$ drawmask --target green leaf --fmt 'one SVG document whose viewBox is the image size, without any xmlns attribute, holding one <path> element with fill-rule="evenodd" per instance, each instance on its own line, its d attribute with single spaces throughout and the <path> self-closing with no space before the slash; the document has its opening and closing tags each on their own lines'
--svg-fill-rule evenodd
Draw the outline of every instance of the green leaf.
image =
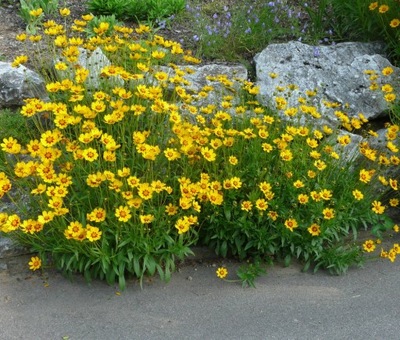
<svg viewBox="0 0 400 340">
<path fill-rule="evenodd" d="M 289 254 L 287 255 L 286 256 L 284 260 L 284 266 L 286 267 L 290 266 L 292 258 L 293 257 Z"/>
</svg>

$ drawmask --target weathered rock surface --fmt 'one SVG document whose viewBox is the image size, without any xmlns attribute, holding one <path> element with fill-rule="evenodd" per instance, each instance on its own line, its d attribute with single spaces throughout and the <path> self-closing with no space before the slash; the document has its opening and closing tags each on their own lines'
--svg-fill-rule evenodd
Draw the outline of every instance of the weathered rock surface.
<svg viewBox="0 0 400 340">
<path fill-rule="evenodd" d="M 0 259 L 15 256 L 21 255 L 29 253 L 29 250 L 22 246 L 17 244 L 13 241 L 11 239 L 0 236 Z"/>
<path fill-rule="evenodd" d="M 374 70 L 379 74 L 384 67 L 392 66 L 396 73 L 400 74 L 400 69 L 393 67 L 390 63 L 382 54 L 381 44 L 350 42 L 342 43 L 332 46 L 311 46 L 295 41 L 281 44 L 271 44 L 255 57 L 257 78 L 257 83 L 260 87 L 259 101 L 265 104 L 270 104 L 277 95 L 276 86 L 285 86 L 289 84 L 294 84 L 298 86 L 298 90 L 292 91 L 288 106 L 298 106 L 298 96 L 304 96 L 304 91 L 318 89 L 318 93 L 313 99 L 313 104 L 320 107 L 320 112 L 326 115 L 332 115 L 327 119 L 335 123 L 336 119 L 328 109 L 322 105 L 323 100 L 344 104 L 348 102 L 349 108 L 345 111 L 351 116 L 356 116 L 362 112 L 367 119 L 373 119 L 379 117 L 387 108 L 387 104 L 379 93 L 374 93 L 369 89 L 370 83 L 368 75 L 364 74 L 364 70 Z M 270 73 L 275 73 L 279 76 L 274 79 L 270 78 Z"/>
<path fill-rule="evenodd" d="M 34 97 L 39 98 L 46 101 L 48 98 L 45 87 L 45 82 L 37 73 L 21 65 L 17 68 L 13 68 L 9 62 L 0 62 L 0 108 L 20 106 L 24 105 L 24 99 Z"/>
</svg>

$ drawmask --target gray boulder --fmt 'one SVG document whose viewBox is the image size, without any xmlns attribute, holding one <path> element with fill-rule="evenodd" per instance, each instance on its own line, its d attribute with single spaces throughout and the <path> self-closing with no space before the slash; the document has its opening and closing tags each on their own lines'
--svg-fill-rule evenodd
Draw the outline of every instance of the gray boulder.
<svg viewBox="0 0 400 340">
<path fill-rule="evenodd" d="M 44 100 L 48 100 L 44 80 L 35 72 L 21 65 L 17 68 L 13 68 L 9 62 L 0 62 L 0 108 L 20 106 L 24 105 L 24 99 L 35 97 Z"/>
<path fill-rule="evenodd" d="M 333 114 L 333 110 L 326 108 L 323 104 L 324 100 L 350 105 L 345 111 L 351 116 L 357 116 L 361 111 L 367 119 L 373 119 L 378 117 L 388 108 L 387 104 L 379 93 L 374 93 L 369 89 L 370 83 L 368 75 L 364 74 L 364 70 L 373 70 L 380 74 L 383 67 L 392 66 L 396 73 L 400 75 L 399 68 L 393 67 L 383 54 L 381 44 L 351 42 L 338 44 L 333 46 L 312 46 L 293 41 L 288 43 L 270 45 L 255 57 L 257 79 L 257 83 L 260 87 L 259 100 L 264 104 L 271 104 L 276 96 L 282 96 L 282 93 L 277 93 L 276 86 L 285 86 L 289 84 L 295 84 L 299 89 L 292 92 L 287 105 L 298 106 L 298 96 L 305 96 L 304 91 L 317 89 L 317 95 L 312 98 L 312 104 L 317 106 L 326 119 L 325 123 L 336 124 L 337 120 Z M 279 76 L 274 79 L 270 78 L 270 73 L 275 73 Z"/>
<path fill-rule="evenodd" d="M 15 243 L 15 242 L 8 238 L 2 237 L 0 234 L 0 259 L 6 258 L 9 257 L 22 255 L 31 253 L 30 252 L 27 248 L 26 248 L 22 246 Z"/>
</svg>

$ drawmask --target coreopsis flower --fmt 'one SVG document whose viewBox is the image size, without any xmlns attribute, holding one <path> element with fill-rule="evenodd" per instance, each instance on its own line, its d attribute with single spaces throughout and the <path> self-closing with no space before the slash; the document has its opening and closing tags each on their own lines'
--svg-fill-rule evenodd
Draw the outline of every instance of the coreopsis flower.
<svg viewBox="0 0 400 340">
<path fill-rule="evenodd" d="M 392 93 L 389 93 L 384 96 L 385 101 L 389 102 L 393 102 L 396 98 L 396 94 Z"/>
<path fill-rule="evenodd" d="M 178 229 L 178 234 L 182 234 L 187 232 L 190 228 L 190 223 L 186 220 L 184 218 L 179 218 L 175 224 L 175 228 Z"/>
<path fill-rule="evenodd" d="M 25 33 L 21 33 L 23 34 L 19 34 L 16 36 L 16 40 L 22 42 L 26 40 L 27 38 L 27 34 Z"/>
<path fill-rule="evenodd" d="M 363 247 L 364 251 L 369 252 L 373 252 L 375 250 L 376 246 L 374 241 L 372 240 L 368 240 L 363 243 Z"/>
<path fill-rule="evenodd" d="M 305 194 L 299 194 L 298 196 L 298 200 L 300 204 L 304 204 L 308 203 L 309 199 L 309 196 Z"/>
<path fill-rule="evenodd" d="M 372 172 L 365 169 L 361 169 L 359 173 L 359 179 L 360 181 L 365 183 L 369 183 L 372 177 L 373 173 L 370 173 Z"/>
<path fill-rule="evenodd" d="M 257 199 L 255 203 L 256 208 L 260 211 L 264 211 L 268 209 L 268 204 L 267 200 L 263 199 Z"/>
<path fill-rule="evenodd" d="M 20 66 L 22 64 L 26 63 L 28 60 L 28 56 L 24 55 L 20 55 L 16 57 L 15 57 L 11 65 L 12 67 L 16 68 Z"/>
<path fill-rule="evenodd" d="M 228 275 L 228 270 L 224 267 L 220 267 L 216 270 L 216 274 L 218 278 L 223 279 Z"/>
<path fill-rule="evenodd" d="M 393 87 L 389 84 L 383 84 L 381 88 L 382 92 L 384 92 L 388 93 L 393 92 Z"/>
<path fill-rule="evenodd" d="M 85 237 L 91 242 L 93 242 L 98 240 L 101 238 L 102 232 L 98 227 L 92 226 L 88 224 L 87 226 L 86 224 L 86 230 Z"/>
<path fill-rule="evenodd" d="M 318 224 L 314 223 L 307 229 L 309 233 L 313 236 L 317 236 L 320 235 L 321 231 L 320 226 Z"/>
<path fill-rule="evenodd" d="M 325 219 L 333 219 L 335 217 L 335 213 L 334 209 L 330 208 L 325 208 L 322 213 L 323 213 L 324 220 Z"/>
<path fill-rule="evenodd" d="M 288 218 L 290 219 L 285 220 L 284 224 L 287 229 L 289 229 L 292 233 L 294 229 L 298 227 L 298 224 L 296 220 L 292 218 Z"/>
<path fill-rule="evenodd" d="M 389 185 L 390 185 L 392 189 L 397 191 L 398 189 L 398 182 L 397 180 L 389 179 Z"/>
<path fill-rule="evenodd" d="M 38 17 L 42 15 L 43 14 L 43 10 L 42 8 L 38 8 L 36 9 L 32 9 L 29 13 L 30 16 L 34 17 Z"/>
<path fill-rule="evenodd" d="M 383 4 L 381 5 L 380 5 L 378 9 L 379 13 L 383 14 L 387 12 L 390 9 L 388 5 L 384 4 Z"/>
<path fill-rule="evenodd" d="M 364 196 L 361 191 L 360 191 L 356 189 L 352 191 L 352 193 L 355 199 L 357 200 L 361 200 L 365 197 Z"/>
<path fill-rule="evenodd" d="M 391 262 L 394 262 L 396 259 L 397 254 L 395 250 L 391 249 L 388 253 L 388 257 Z"/>
<path fill-rule="evenodd" d="M 5 138 L 3 139 L 3 143 L 0 144 L 1 147 L 4 152 L 12 154 L 16 154 L 20 153 L 22 147 L 15 138 L 11 137 L 7 138 Z"/>
<path fill-rule="evenodd" d="M 153 222 L 154 220 L 154 215 L 150 214 L 145 214 L 147 215 L 140 215 L 139 217 L 142 224 L 149 224 Z"/>
<path fill-rule="evenodd" d="M 247 212 L 251 211 L 251 210 L 253 206 L 252 202 L 250 201 L 243 201 L 241 204 L 241 210 L 247 211 Z"/>
<path fill-rule="evenodd" d="M 291 151 L 289 149 L 285 149 L 280 152 L 280 156 L 283 161 L 291 161 L 293 159 L 293 155 Z"/>
<path fill-rule="evenodd" d="M 301 188 L 305 186 L 304 183 L 300 180 L 296 180 L 293 184 L 294 187 L 297 188 Z"/>
<path fill-rule="evenodd" d="M 392 207 L 397 207 L 400 203 L 399 199 L 395 198 L 391 198 L 389 201 L 389 205 Z"/>
<path fill-rule="evenodd" d="M 379 6 L 378 2 L 372 2 L 371 4 L 370 2 L 369 9 L 371 11 L 372 11 L 376 9 L 377 7 L 378 9 L 378 4 Z"/>
<path fill-rule="evenodd" d="M 320 160 L 316 160 L 314 163 L 314 165 L 317 169 L 321 171 L 325 169 L 327 165 L 326 164 L 324 161 Z"/>
<path fill-rule="evenodd" d="M 94 209 L 91 212 L 87 214 L 87 219 L 92 222 L 103 222 L 106 218 L 106 210 L 102 208 L 99 207 Z"/>
<path fill-rule="evenodd" d="M 376 201 L 376 200 L 372 202 L 372 208 L 371 210 L 377 214 L 383 214 L 385 210 L 385 206 L 382 206 L 382 203 L 380 201 Z"/>
<path fill-rule="evenodd" d="M 394 232 L 398 233 L 400 231 L 400 227 L 396 224 L 395 224 L 392 229 L 393 229 Z"/>
<path fill-rule="evenodd" d="M 388 76 L 393 73 L 393 68 L 391 67 L 386 67 L 382 70 L 382 74 L 385 76 Z"/>
<path fill-rule="evenodd" d="M 154 190 L 149 183 L 140 183 L 138 187 L 138 194 L 142 199 L 146 200 L 150 200 L 152 197 Z"/>
<path fill-rule="evenodd" d="M 170 203 L 166 206 L 165 207 L 165 213 L 166 211 L 167 215 L 172 216 L 176 215 L 178 211 L 178 207 L 174 205 L 171 203 Z"/>
<path fill-rule="evenodd" d="M 59 11 L 60 15 L 66 17 L 64 16 L 69 16 L 71 12 L 70 11 L 68 8 L 61 8 L 63 9 L 59 9 Z"/>
<path fill-rule="evenodd" d="M 98 159 L 98 154 L 96 149 L 92 148 L 89 148 L 82 150 L 82 154 L 84 159 L 90 162 L 92 162 Z"/>
<path fill-rule="evenodd" d="M 324 200 L 330 200 L 332 197 L 332 191 L 326 189 L 322 189 L 324 190 L 321 190 L 319 194 L 320 194 L 321 198 Z"/>
<path fill-rule="evenodd" d="M 200 151 L 204 158 L 205 159 L 210 162 L 211 162 L 215 161 L 216 157 L 216 153 L 211 149 L 207 147 L 202 147 L 200 150 Z"/>
<path fill-rule="evenodd" d="M 28 264 L 30 269 L 34 271 L 40 269 L 42 265 L 42 262 L 40 258 L 36 256 L 37 257 L 31 257 L 30 262 Z"/>
<path fill-rule="evenodd" d="M 125 222 L 127 222 L 132 216 L 130 212 L 130 208 L 128 206 L 124 206 L 120 205 L 115 211 L 115 216 L 117 217 L 118 221 Z"/>
</svg>

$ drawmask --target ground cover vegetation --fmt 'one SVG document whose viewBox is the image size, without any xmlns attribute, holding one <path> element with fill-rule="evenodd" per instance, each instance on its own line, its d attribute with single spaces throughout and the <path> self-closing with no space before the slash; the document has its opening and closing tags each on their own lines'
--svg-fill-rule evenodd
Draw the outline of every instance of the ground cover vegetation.
<svg viewBox="0 0 400 340">
<path fill-rule="evenodd" d="M 289 8 L 285 2 L 253 2 L 244 10 L 239 4 L 221 1 L 188 3 L 171 17 L 170 13 L 148 16 L 153 21 L 129 26 L 122 24 L 123 15 L 110 9 L 114 2 L 88 1 L 91 10 L 99 15 L 87 14 L 71 21 L 69 9 L 44 0 L 26 11 L 27 31 L 16 38 L 36 50 L 35 54 L 18 56 L 13 63 L 14 67 L 53 55 L 55 72 L 47 80 L 48 103 L 35 98 L 27 100 L 19 113 L 33 134 L 30 138 L 16 129 L 1 129 L 1 149 L 0 195 L 14 199 L 11 188 L 26 188 L 30 204 L 0 214 L 0 230 L 38 253 L 28 264 L 33 271 L 51 264 L 68 274 L 80 272 L 88 279 L 101 278 L 125 288 L 126 278 L 158 274 L 167 281 L 178 260 L 191 253 L 190 247 L 195 244 L 207 245 L 223 257 L 230 256 L 252 261 L 237 272 L 243 284 L 253 286 L 255 278 L 263 272 L 262 265 L 280 258 L 287 265 L 294 258 L 302 262 L 305 270 L 326 268 L 335 273 L 343 273 L 352 265 L 362 264 L 366 254 L 380 249 L 380 256 L 394 261 L 400 249 L 397 243 L 387 250 L 378 246 L 385 233 L 396 233 L 400 228 L 385 214 L 399 205 L 397 180 L 392 171 L 400 162 L 398 151 L 397 79 L 392 79 L 392 68 L 385 68 L 379 75 L 369 71 L 372 91 L 380 91 L 392 108 L 393 121 L 386 124 L 386 146 L 379 150 L 372 147 L 376 132 L 366 132 L 371 141 L 359 145 L 360 159 L 349 159 L 350 132 L 359 131 L 367 122 L 364 116 L 348 118 L 345 106 L 330 102 L 323 103 L 339 118 L 335 127 L 318 124 L 321 108 L 313 104 L 314 88 L 306 92 L 296 107 L 288 107 L 287 98 L 297 85 L 279 83 L 279 75 L 270 73 L 283 95 L 266 108 L 257 101 L 258 88 L 250 81 L 223 75 L 208 76 L 210 84 L 197 91 L 189 90 L 186 76 L 192 72 L 190 65 L 201 63 L 199 57 L 238 60 L 240 55 L 256 52 L 271 41 L 295 38 L 317 43 L 332 43 L 336 39 L 377 37 L 376 24 L 386 28 L 380 32 L 395 60 L 398 46 L 398 3 L 326 1 Z M 77 63 L 81 47 L 93 52 L 99 46 L 112 63 L 102 69 L 95 88 L 90 70 Z M 174 20 L 184 20 L 191 15 L 196 34 L 174 41 L 159 35 Z M 358 240 L 359 230 L 368 230 L 370 238 Z M 227 268 L 218 268 L 217 275 L 225 280 Z M 46 20 L 47 7 L 52 19 Z"/>
</svg>

